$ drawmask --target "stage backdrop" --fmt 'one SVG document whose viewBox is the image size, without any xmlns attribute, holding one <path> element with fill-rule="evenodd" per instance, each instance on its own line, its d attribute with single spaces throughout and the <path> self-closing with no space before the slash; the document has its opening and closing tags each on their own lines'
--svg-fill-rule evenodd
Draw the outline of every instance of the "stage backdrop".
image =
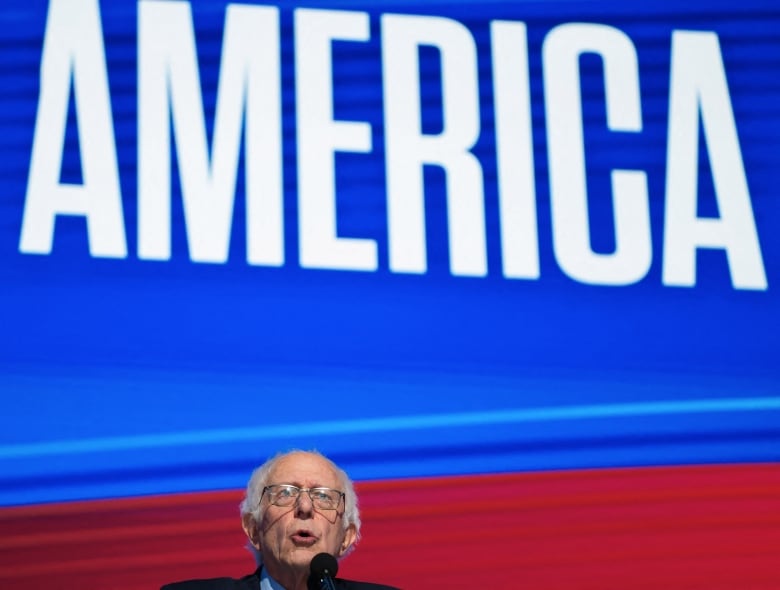
<svg viewBox="0 0 780 590">
<path fill-rule="evenodd" d="M 279 450 L 317 447 L 349 470 L 361 493 L 365 530 L 359 549 L 341 565 L 344 575 L 415 588 L 776 589 L 780 522 L 780 231 L 780 8 L 771 0 L 628 3 L 616 1 L 289 2 L 29 0 L 0 8 L 0 584 L 8 588 L 153 588 L 177 578 L 244 574 L 254 569 L 240 532 L 237 504 L 251 469 Z"/>
</svg>

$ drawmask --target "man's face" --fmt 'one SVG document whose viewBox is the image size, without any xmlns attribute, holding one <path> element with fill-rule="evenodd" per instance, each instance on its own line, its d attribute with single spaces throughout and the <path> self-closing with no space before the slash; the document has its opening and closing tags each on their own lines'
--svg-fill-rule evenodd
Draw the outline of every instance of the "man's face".
<svg viewBox="0 0 780 590">
<path fill-rule="evenodd" d="M 345 530 L 343 524 L 344 501 L 340 502 L 337 510 L 316 510 L 307 492 L 301 492 L 297 501 L 291 506 L 282 507 L 271 504 L 267 491 L 262 500 L 264 508 L 262 520 L 256 533 L 258 542 L 256 546 L 262 553 L 264 563 L 271 575 L 277 578 L 285 571 L 295 570 L 308 573 L 311 560 L 317 553 L 326 552 L 339 558 L 354 541 L 355 532 L 352 526 Z M 325 487 L 343 491 L 338 475 L 327 461 L 317 455 L 301 452 L 286 456 L 279 460 L 270 473 L 269 484 L 289 484 L 302 488 Z"/>
</svg>

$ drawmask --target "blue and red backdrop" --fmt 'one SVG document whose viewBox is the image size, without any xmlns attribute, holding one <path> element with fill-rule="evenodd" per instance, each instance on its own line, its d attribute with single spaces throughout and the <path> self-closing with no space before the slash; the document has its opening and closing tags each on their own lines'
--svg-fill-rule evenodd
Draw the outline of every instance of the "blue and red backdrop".
<svg viewBox="0 0 780 590">
<path fill-rule="evenodd" d="M 0 582 L 7 588 L 150 588 L 181 578 L 244 575 L 255 567 L 244 546 L 237 506 L 251 469 L 281 449 L 318 448 L 344 467 L 358 483 L 364 522 L 363 541 L 342 566 L 343 575 L 414 588 L 452 587 L 776 589 L 780 526 L 779 199 L 776 178 L 780 155 L 780 12 L 774 1 L 660 2 L 639 6 L 609 0 L 538 2 L 281 2 L 167 1 L 29 0 L 0 10 L 0 394 Z"/>
</svg>

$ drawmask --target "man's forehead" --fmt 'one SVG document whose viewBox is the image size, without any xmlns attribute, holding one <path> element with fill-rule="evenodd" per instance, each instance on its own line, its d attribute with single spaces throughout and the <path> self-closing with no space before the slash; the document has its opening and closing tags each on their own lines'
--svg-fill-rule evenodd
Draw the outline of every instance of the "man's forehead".
<svg viewBox="0 0 780 590">
<path fill-rule="evenodd" d="M 330 463 L 322 457 L 311 453 L 293 453 L 279 459 L 272 469 L 270 475 L 271 479 L 280 483 L 289 483 L 306 486 L 315 485 L 330 487 L 339 485 L 339 479 L 338 475 Z"/>
</svg>

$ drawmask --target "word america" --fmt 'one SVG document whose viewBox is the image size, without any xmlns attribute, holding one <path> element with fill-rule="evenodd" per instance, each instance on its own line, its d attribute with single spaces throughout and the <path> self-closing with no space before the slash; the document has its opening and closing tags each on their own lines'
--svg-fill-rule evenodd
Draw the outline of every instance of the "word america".
<svg viewBox="0 0 780 590">
<path fill-rule="evenodd" d="M 225 263 L 228 257 L 240 145 L 244 140 L 247 263 L 277 267 L 284 264 L 280 26 L 277 7 L 231 4 L 226 9 L 212 144 L 207 141 L 192 14 L 188 2 L 141 1 L 138 5 L 138 88 L 137 256 L 145 260 L 168 260 L 171 255 L 171 128 L 175 137 L 189 256 L 194 262 Z M 450 269 L 453 275 L 479 277 L 488 274 L 482 164 L 471 151 L 481 131 L 476 42 L 465 25 L 445 17 L 382 13 L 380 27 L 389 270 L 400 274 L 427 272 L 423 167 L 438 166 L 445 172 Z M 128 256 L 102 26 L 97 0 L 52 0 L 49 6 L 41 65 L 39 100 L 19 247 L 22 253 L 50 254 L 57 215 L 84 216 L 91 254 L 99 258 Z M 661 281 L 667 286 L 695 286 L 697 249 L 723 249 L 734 288 L 765 290 L 767 282 L 717 34 L 677 30 L 672 33 Z M 646 172 L 615 168 L 611 173 L 615 249 L 609 253 L 593 252 L 589 227 L 579 62 L 582 54 L 595 54 L 602 60 L 608 131 L 641 132 L 642 124 L 637 57 L 632 40 L 619 29 L 601 24 L 566 23 L 549 30 L 542 47 L 544 92 L 554 254 L 560 269 L 576 281 L 600 285 L 629 285 L 644 278 L 653 256 Z M 373 131 L 370 123 L 333 118 L 333 41 L 362 43 L 370 40 L 370 17 L 366 12 L 298 9 L 294 13 L 299 253 L 301 267 L 369 271 L 378 269 L 377 241 L 337 235 L 335 172 L 336 153 L 371 153 Z M 495 120 L 502 274 L 511 280 L 540 278 L 526 26 L 523 22 L 494 20 L 489 25 Z M 436 48 L 441 55 L 442 131 L 431 135 L 421 131 L 419 51 L 422 46 Z M 700 121 L 711 166 L 719 217 L 696 216 Z M 77 116 L 83 183 L 60 182 L 67 114 L 72 99 Z"/>
</svg>

